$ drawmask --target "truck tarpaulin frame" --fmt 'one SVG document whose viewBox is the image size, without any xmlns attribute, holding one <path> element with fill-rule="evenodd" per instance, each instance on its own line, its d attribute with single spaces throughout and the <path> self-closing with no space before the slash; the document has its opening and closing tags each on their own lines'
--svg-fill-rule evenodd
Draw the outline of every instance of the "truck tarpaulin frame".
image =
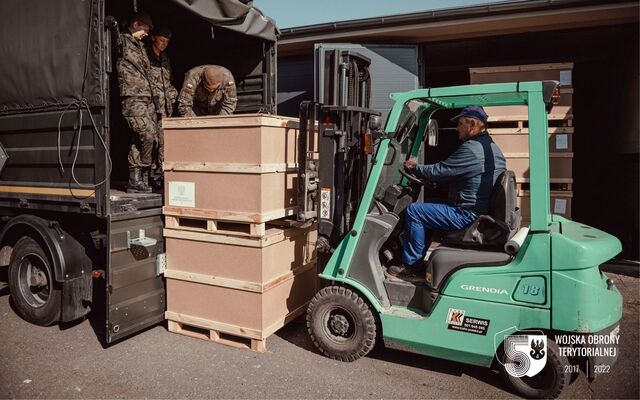
<svg viewBox="0 0 640 400">
<path fill-rule="evenodd" d="M 183 7 L 214 25 L 237 32 L 271 41 L 276 41 L 276 37 L 279 33 L 274 21 L 252 6 L 251 2 L 236 0 L 171 0 L 175 3 Z"/>
</svg>

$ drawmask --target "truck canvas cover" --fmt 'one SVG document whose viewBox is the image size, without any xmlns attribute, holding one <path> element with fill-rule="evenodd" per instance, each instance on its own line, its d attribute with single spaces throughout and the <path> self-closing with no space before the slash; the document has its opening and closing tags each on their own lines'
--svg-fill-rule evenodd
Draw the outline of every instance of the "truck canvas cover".
<svg viewBox="0 0 640 400">
<path fill-rule="evenodd" d="M 59 0 L 55 1 L 21 0 L 0 0 L 0 13 L 2 20 L 0 27 L 0 92 L 0 115 L 5 114 L 61 109 L 84 98 L 90 107 L 103 106 L 105 101 L 103 83 L 101 75 L 101 56 L 99 23 L 102 19 L 102 1 Z M 256 9 L 238 0 L 170 0 L 214 25 L 230 30 L 270 41 L 276 41 L 277 29 L 274 22 Z"/>
</svg>

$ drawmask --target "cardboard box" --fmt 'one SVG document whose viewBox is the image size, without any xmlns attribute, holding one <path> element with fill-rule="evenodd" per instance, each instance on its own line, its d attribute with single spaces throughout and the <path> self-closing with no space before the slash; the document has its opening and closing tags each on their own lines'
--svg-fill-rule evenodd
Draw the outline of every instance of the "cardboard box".
<svg viewBox="0 0 640 400">
<path fill-rule="evenodd" d="M 163 124 L 165 143 L 165 164 L 178 163 L 214 164 L 220 166 L 227 163 L 233 166 L 274 164 L 294 166 L 297 162 L 297 141 L 299 124 L 297 119 L 277 116 L 254 114 L 245 115 L 209 116 L 186 118 L 171 118 L 163 119 Z"/>
<path fill-rule="evenodd" d="M 572 87 L 572 77 L 573 63 L 551 63 L 549 64 L 538 64 L 490 67 L 478 68 L 470 68 L 470 84 L 495 83 L 524 82 L 531 81 L 554 80 L 559 81 L 562 87 Z"/>
<path fill-rule="evenodd" d="M 492 139 L 499 147 L 503 153 L 529 153 L 529 140 L 528 129 L 524 130 L 524 134 L 515 129 L 489 129 Z M 573 127 L 557 128 L 549 128 L 549 153 L 572 153 L 573 149 Z"/>
<path fill-rule="evenodd" d="M 568 181 L 573 179 L 572 171 L 573 157 L 573 153 L 550 153 L 549 156 L 550 179 L 554 180 L 566 180 Z M 529 182 L 530 175 L 529 172 L 529 164 L 530 162 L 528 153 L 504 153 L 507 164 L 507 169 L 514 171 L 516 178 L 516 182 L 520 183 L 525 182 Z"/>
<path fill-rule="evenodd" d="M 186 316 L 212 322 L 208 327 L 219 331 L 251 338 L 262 339 L 267 337 L 285 324 L 288 316 L 302 312 L 316 292 L 316 265 L 314 263 L 297 269 L 295 274 L 286 278 L 262 292 L 232 288 L 177 279 L 167 278 L 167 318 L 175 320 L 182 316 Z"/>
<path fill-rule="evenodd" d="M 515 105 L 513 106 L 489 106 L 484 108 L 489 118 L 488 117 L 489 122 L 516 120 L 528 121 L 528 106 L 524 105 Z M 547 115 L 548 119 L 551 121 L 567 119 L 573 119 L 573 108 L 572 106 L 573 88 L 560 88 L 560 96 L 557 103 L 550 110 Z"/>
<path fill-rule="evenodd" d="M 573 194 L 572 192 L 552 191 L 550 198 L 550 210 L 552 214 L 557 214 L 569 219 L 572 219 L 572 198 Z M 530 221 L 531 212 L 530 211 L 530 196 L 528 191 L 519 193 L 517 200 L 517 206 L 520 207 L 522 218 Z"/>
<path fill-rule="evenodd" d="M 208 116 L 189 118 L 168 118 L 163 120 L 165 143 L 165 161 L 163 166 L 165 174 L 165 206 L 209 210 L 234 216 L 251 216 L 253 220 L 265 221 L 293 214 L 297 199 L 297 173 L 299 126 L 297 119 L 269 115 L 247 114 L 226 116 Z M 307 151 L 317 152 L 317 135 L 313 136 Z"/>
<path fill-rule="evenodd" d="M 227 243 L 210 241 L 223 236 L 215 234 L 166 230 L 167 236 L 165 240 L 168 275 L 177 272 L 205 275 L 259 284 L 265 284 L 315 260 L 315 243 L 317 239 L 317 228 L 315 225 L 307 229 L 289 228 L 269 228 L 264 238 L 253 247 L 240 238 L 224 237 L 232 242 Z M 234 245 L 233 239 L 237 239 Z"/>
<path fill-rule="evenodd" d="M 170 207 L 186 207 L 198 209 L 206 209 L 226 212 L 232 214 L 253 214 L 258 215 L 276 212 L 277 217 L 271 219 L 283 217 L 288 213 L 277 214 L 277 212 L 295 207 L 297 203 L 297 172 L 249 173 L 165 171 L 164 205 Z"/>
</svg>

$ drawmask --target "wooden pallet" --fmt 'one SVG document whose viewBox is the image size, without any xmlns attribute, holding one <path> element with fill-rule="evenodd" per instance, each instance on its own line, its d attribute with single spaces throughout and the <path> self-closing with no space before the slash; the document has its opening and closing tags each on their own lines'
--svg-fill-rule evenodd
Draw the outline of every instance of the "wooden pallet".
<svg viewBox="0 0 640 400">
<path fill-rule="evenodd" d="M 559 192 L 563 191 L 566 192 L 572 192 L 573 188 L 573 184 L 571 179 L 558 179 L 558 181 L 567 181 L 565 182 L 555 182 L 551 178 L 550 187 L 550 191 L 554 191 Z M 516 182 L 516 189 L 518 193 L 524 192 L 528 192 L 530 189 L 530 184 L 527 179 L 526 181 Z"/>
<path fill-rule="evenodd" d="M 497 129 L 504 130 L 528 131 L 529 122 L 527 115 L 490 115 L 488 118 L 488 128 L 490 132 Z M 573 114 L 548 114 L 548 128 L 566 128 L 573 127 Z"/>
<path fill-rule="evenodd" d="M 166 228 L 172 229 L 206 233 L 213 233 L 233 235 L 258 237 L 265 235 L 267 223 L 263 222 L 259 223 L 228 221 L 198 217 L 177 216 L 165 215 L 165 224 Z"/>
<path fill-rule="evenodd" d="M 281 328 L 301 315 L 306 312 L 309 302 L 306 302 L 288 314 L 265 329 L 261 330 L 250 329 L 191 316 L 169 311 L 165 311 L 169 331 L 175 333 L 191 337 L 225 345 L 232 347 L 261 353 L 267 351 L 266 342 L 267 338 Z"/>
<path fill-rule="evenodd" d="M 246 338 L 226 333 L 216 330 L 203 328 L 171 320 L 167 320 L 168 326 L 168 331 L 195 338 L 209 341 L 241 349 L 249 350 L 261 353 L 266 352 L 266 339 L 256 339 Z"/>
<path fill-rule="evenodd" d="M 283 218 L 294 214 L 296 207 L 287 208 L 263 214 L 232 212 L 216 211 L 204 209 L 164 206 L 163 211 L 165 218 L 166 227 L 172 229 L 206 233 L 215 233 L 239 236 L 256 237 L 264 236 L 268 225 L 271 221 Z"/>
<path fill-rule="evenodd" d="M 508 128 L 510 127 L 502 128 L 497 127 L 495 128 L 490 127 L 488 132 L 492 135 L 511 135 L 516 134 L 529 135 L 529 127 L 524 127 L 523 123 L 521 127 L 517 127 Z M 574 134 L 574 126 L 558 126 L 554 127 L 552 126 L 548 128 L 548 134 Z"/>
</svg>

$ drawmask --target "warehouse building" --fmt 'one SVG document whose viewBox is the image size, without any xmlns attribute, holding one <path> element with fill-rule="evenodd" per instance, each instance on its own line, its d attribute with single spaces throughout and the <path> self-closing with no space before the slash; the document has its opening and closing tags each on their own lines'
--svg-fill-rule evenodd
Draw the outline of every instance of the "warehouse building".
<svg viewBox="0 0 640 400">
<path fill-rule="evenodd" d="M 529 1 L 509 1 L 486 5 L 447 9 L 283 29 L 278 45 L 278 114 L 296 116 L 299 101 L 314 99 L 314 60 L 320 52 L 337 47 L 352 48 L 372 59 L 373 95 L 372 106 L 385 114 L 391 106 L 388 93 L 423 87 L 462 85 L 473 83 L 472 71 L 501 71 L 500 67 L 526 68 L 551 64 L 560 69 L 566 94 L 572 95 L 571 114 L 562 125 L 569 134 L 571 178 L 556 180 L 569 184 L 555 187 L 552 164 L 552 187 L 571 200 L 560 209 L 572 218 L 616 235 L 623 243 L 623 258 L 639 260 L 639 99 L 639 2 L 632 1 L 533 0 Z"/>
</svg>

